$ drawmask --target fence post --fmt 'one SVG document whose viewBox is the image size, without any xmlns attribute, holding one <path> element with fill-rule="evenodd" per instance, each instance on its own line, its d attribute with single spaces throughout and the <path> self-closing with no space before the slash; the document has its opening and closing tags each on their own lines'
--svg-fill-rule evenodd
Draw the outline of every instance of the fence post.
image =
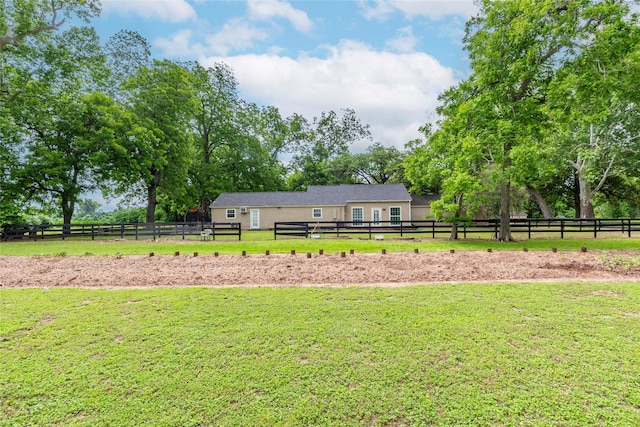
<svg viewBox="0 0 640 427">
<path fill-rule="evenodd" d="M 628 237 L 631 237 L 631 218 L 629 218 L 627 219 L 628 223 L 628 230 L 627 228 L 628 233 Z"/>
<path fill-rule="evenodd" d="M 528 231 L 528 238 L 530 241 L 531 237 L 531 220 L 529 220 L 527 221 Z"/>
<path fill-rule="evenodd" d="M 237 223 L 238 229 L 238 239 L 240 242 L 241 238 L 241 232 L 242 228 L 241 227 L 241 223 L 239 222 Z"/>
<path fill-rule="evenodd" d="M 274 240 L 277 240 L 277 234 L 278 222 L 275 222 L 274 225 Z"/>
<path fill-rule="evenodd" d="M 400 224 L 400 234 L 402 238 L 403 236 L 403 222 L 401 219 Z"/>
<path fill-rule="evenodd" d="M 433 220 L 432 223 L 432 238 L 435 239 L 435 220 Z"/>
<path fill-rule="evenodd" d="M 564 237 L 564 226 L 565 224 L 564 219 L 560 219 L 561 229 L 561 239 L 565 238 Z"/>
<path fill-rule="evenodd" d="M 600 220 L 598 219 L 594 219 L 593 226 L 594 224 L 594 238 L 597 238 L 597 227 Z"/>
</svg>

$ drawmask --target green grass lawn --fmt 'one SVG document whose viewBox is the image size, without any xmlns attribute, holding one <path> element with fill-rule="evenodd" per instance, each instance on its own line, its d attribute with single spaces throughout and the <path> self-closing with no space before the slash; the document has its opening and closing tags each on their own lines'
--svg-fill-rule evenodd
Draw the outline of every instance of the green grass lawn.
<svg viewBox="0 0 640 427">
<path fill-rule="evenodd" d="M 314 425 L 393 426 L 406 425 L 541 426 L 640 426 L 640 293 L 637 283 L 448 285 L 389 288 L 305 288 L 101 290 L 55 289 L 0 289 L 0 426 L 142 426 L 231 426 Z"/>
<path fill-rule="evenodd" d="M 292 249 L 298 252 L 317 252 L 321 249 L 328 253 L 354 250 L 358 252 L 380 252 L 383 248 L 390 252 L 411 252 L 416 248 L 421 251 L 484 250 L 491 248 L 495 250 L 519 250 L 526 248 L 533 250 L 549 250 L 554 247 L 560 250 L 574 251 L 584 247 L 593 250 L 640 250 L 640 238 L 622 238 L 606 237 L 595 239 L 552 239 L 526 240 L 504 243 L 489 239 L 474 238 L 465 240 L 451 241 L 444 239 L 431 239 L 414 241 L 390 238 L 380 241 L 354 238 L 350 239 L 337 239 L 323 238 L 318 240 L 299 238 L 293 238 L 273 240 L 273 236 L 266 232 L 248 232 L 243 234 L 243 241 L 231 240 L 201 241 L 195 238 L 183 240 L 175 239 L 161 239 L 157 241 L 115 240 L 49 240 L 0 242 L 0 255 L 23 255 L 50 256 L 73 255 L 147 255 L 151 252 L 168 255 L 178 251 L 185 254 L 196 252 L 203 255 L 217 252 L 221 254 L 239 254 L 245 251 L 249 254 L 264 254 L 267 249 L 272 253 L 289 253 Z"/>
</svg>

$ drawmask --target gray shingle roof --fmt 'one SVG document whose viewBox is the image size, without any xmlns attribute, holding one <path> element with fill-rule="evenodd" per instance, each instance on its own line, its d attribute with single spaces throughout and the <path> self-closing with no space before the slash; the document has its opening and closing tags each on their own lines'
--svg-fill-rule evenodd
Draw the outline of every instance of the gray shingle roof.
<svg viewBox="0 0 640 427">
<path fill-rule="evenodd" d="M 435 200 L 439 200 L 442 196 L 439 194 L 430 194 L 428 195 L 412 195 L 412 206 L 430 206 L 430 203 Z"/>
<path fill-rule="evenodd" d="M 258 192 L 236 193 L 223 193 L 210 205 L 214 207 L 262 206 L 267 207 L 280 206 L 310 206 L 345 205 L 350 202 L 385 201 L 392 202 L 411 201 L 411 197 L 403 184 L 380 184 L 376 185 L 356 184 L 346 184 L 333 186 L 309 186 L 306 192 Z"/>
</svg>

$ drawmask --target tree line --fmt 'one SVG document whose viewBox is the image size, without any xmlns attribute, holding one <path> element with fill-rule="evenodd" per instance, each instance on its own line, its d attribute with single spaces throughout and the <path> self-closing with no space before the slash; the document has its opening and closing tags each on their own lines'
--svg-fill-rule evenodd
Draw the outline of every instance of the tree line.
<svg viewBox="0 0 640 427">
<path fill-rule="evenodd" d="M 425 139 L 415 143 L 415 150 L 408 162 L 408 176 L 417 188 L 437 182 L 441 187 L 442 199 L 432 204 L 432 209 L 439 218 L 456 223 L 490 206 L 501 221 L 499 240 L 510 241 L 509 216 L 526 200 L 533 201 L 541 215 L 552 218 L 560 205 L 574 206 L 575 217 L 594 218 L 594 202 L 637 207 L 639 194 L 640 116 L 640 28 L 637 15 L 630 10 L 630 2 L 619 0 L 516 0 L 503 2 L 479 1 L 480 13 L 467 23 L 463 42 L 471 60 L 471 73 L 467 78 L 441 95 L 438 111 L 440 119 L 436 125 L 423 127 Z"/>
<path fill-rule="evenodd" d="M 101 191 L 106 195 L 147 202 L 145 221 L 153 223 L 158 206 L 178 219 L 194 206 L 204 211 L 220 192 L 298 190 L 313 184 L 333 184 L 345 182 L 383 182 L 400 177 L 402 155 L 398 150 L 373 143 L 365 154 L 349 154 L 350 143 L 370 138 L 369 126 L 363 124 L 352 109 L 322 112 L 311 120 L 298 114 L 284 118 L 274 106 L 259 106 L 241 99 L 233 70 L 222 62 L 206 68 L 198 63 L 153 59 L 148 41 L 135 32 L 124 29 L 102 44 L 92 26 L 63 26 L 64 20 L 79 17 L 88 21 L 99 13 L 99 1 L 9 1 L 6 8 L 0 9 L 0 129 L 2 140 L 2 183 L 0 187 L 1 223 L 19 222 L 27 206 L 50 207 L 60 213 L 64 223 L 70 223 L 78 206 L 87 192 Z"/>
<path fill-rule="evenodd" d="M 196 206 L 203 212 L 221 192 L 303 190 L 309 185 L 403 182 L 415 193 L 440 193 L 442 197 L 431 205 L 436 219 L 457 224 L 478 216 L 501 218 L 500 240 L 510 240 L 509 217 L 515 211 L 526 211 L 529 216 L 596 216 L 595 205 L 608 208 L 608 214 L 636 214 L 640 205 L 640 184 L 638 180 L 640 37 L 638 18 L 623 0 L 480 1 L 480 12 L 467 23 L 463 42 L 471 60 L 471 75 L 441 95 L 437 121 L 422 126 L 423 138 L 406 143 L 404 151 L 372 141 L 369 129 L 351 109 L 321 112 L 311 120 L 297 113 L 284 118 L 275 106 L 260 106 L 242 99 L 232 68 L 221 62 L 207 68 L 198 63 L 153 59 L 148 41 L 133 31 L 122 30 L 103 43 L 89 23 L 100 11 L 99 0 L 10 0 L 0 10 L 0 224 L 21 222 L 29 206 L 54 209 L 68 225 L 89 191 L 145 202 L 145 222 L 153 222 L 158 208 L 177 219 Z M 352 154 L 349 145 L 362 140 L 370 141 L 366 152 Z M 65 25 L 67 20 L 84 20 L 83 26 Z"/>
</svg>

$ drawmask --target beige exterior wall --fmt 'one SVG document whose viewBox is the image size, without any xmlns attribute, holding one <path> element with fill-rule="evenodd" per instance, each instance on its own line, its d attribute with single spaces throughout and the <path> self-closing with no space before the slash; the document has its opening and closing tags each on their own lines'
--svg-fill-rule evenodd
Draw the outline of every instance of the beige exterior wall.
<svg viewBox="0 0 640 427">
<path fill-rule="evenodd" d="M 275 222 L 285 222 L 290 221 L 294 222 L 337 221 L 352 221 L 352 207 L 363 208 L 363 221 L 373 221 L 373 209 L 379 209 L 381 215 L 380 221 L 386 222 L 390 221 L 390 212 L 392 207 L 400 207 L 401 221 L 410 221 L 413 217 L 410 202 L 368 202 L 366 203 L 350 203 L 346 206 L 309 206 L 287 207 L 257 207 L 247 206 L 246 213 L 241 213 L 240 207 L 225 208 L 217 207 L 211 209 L 212 221 L 221 223 L 236 222 L 240 223 L 243 230 L 252 230 L 251 224 L 252 210 L 258 210 L 259 229 L 272 229 Z M 313 217 L 313 209 L 320 209 L 322 217 L 317 219 Z M 227 218 L 227 209 L 235 209 L 235 218 Z"/>
<path fill-rule="evenodd" d="M 430 207 L 426 206 L 412 206 L 411 220 L 414 221 L 432 220 L 435 219 L 430 217 L 431 214 Z"/>
<path fill-rule="evenodd" d="M 258 210 L 259 222 L 259 229 L 273 229 L 275 222 L 299 222 L 303 221 L 307 222 L 322 221 L 345 221 L 345 206 L 325 206 L 275 207 L 255 207 L 247 206 L 247 213 L 241 213 L 240 208 L 212 208 L 212 222 L 240 222 L 242 230 L 247 230 L 251 229 L 251 210 Z M 226 213 L 228 209 L 235 209 L 235 219 L 228 219 Z M 321 218 L 313 218 L 314 209 L 320 209 Z"/>
</svg>

